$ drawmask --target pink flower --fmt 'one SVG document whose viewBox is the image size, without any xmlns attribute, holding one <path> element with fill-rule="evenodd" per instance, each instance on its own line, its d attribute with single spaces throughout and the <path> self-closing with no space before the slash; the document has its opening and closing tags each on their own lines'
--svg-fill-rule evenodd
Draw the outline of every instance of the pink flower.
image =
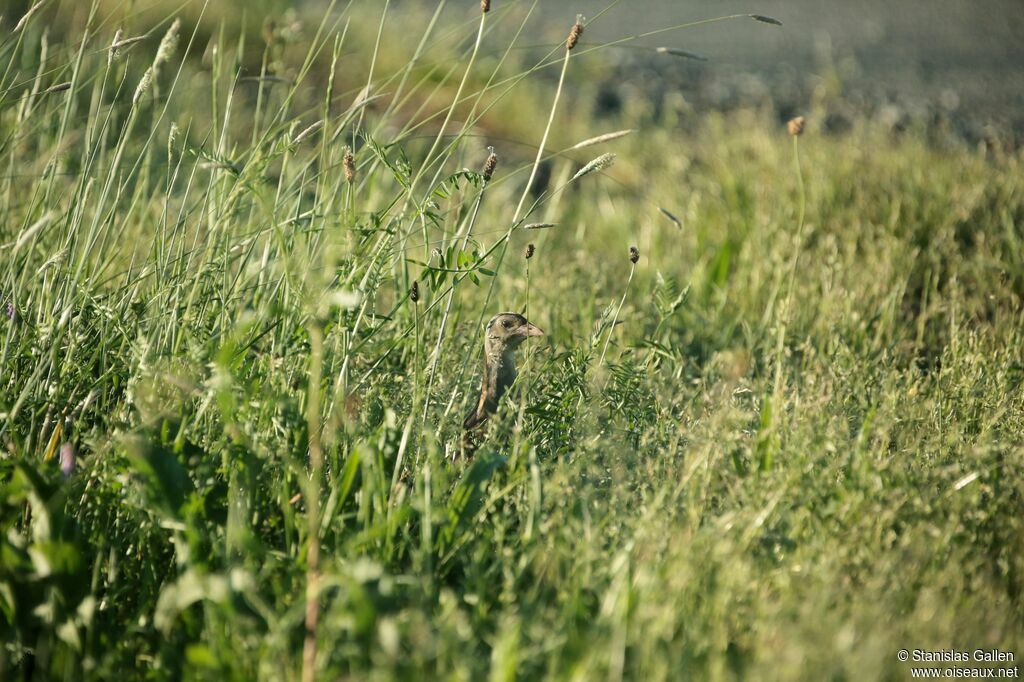
<svg viewBox="0 0 1024 682">
<path fill-rule="evenodd" d="M 61 472 L 65 477 L 69 477 L 74 471 L 76 467 L 76 452 L 73 443 L 66 442 L 61 445 L 59 459 Z"/>
</svg>

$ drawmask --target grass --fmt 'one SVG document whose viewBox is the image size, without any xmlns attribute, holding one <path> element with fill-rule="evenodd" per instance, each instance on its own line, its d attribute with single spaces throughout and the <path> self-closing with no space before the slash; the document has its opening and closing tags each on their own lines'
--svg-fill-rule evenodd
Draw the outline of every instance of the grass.
<svg viewBox="0 0 1024 682">
<path fill-rule="evenodd" d="M 935 148 L 913 130 L 896 137 L 867 118 L 842 137 L 818 135 L 813 111 L 797 147 L 769 113 L 656 110 L 635 97 L 610 119 L 590 112 L 604 53 L 584 37 L 570 54 L 559 29 L 541 62 L 519 46 L 545 41 L 523 3 L 496 2 L 485 17 L 439 5 L 436 16 L 380 3 L 341 3 L 319 16 L 288 15 L 258 30 L 188 5 L 176 30 L 166 6 L 126 13 L 114 3 L 48 5 L 0 44 L 0 300 L 9 314 L 0 319 L 0 676 L 32 678 L 355 679 L 906 679 L 898 649 L 1000 649 L 1024 654 L 1024 474 L 1022 333 L 1024 176 L 1020 157 L 991 158 L 970 148 Z M 519 384 L 475 460 L 451 462 L 478 380 L 482 319 L 527 304 L 546 339 L 524 346 Z M 114 56 L 108 48 L 118 27 L 147 38 Z M 490 182 L 480 175 L 491 144 L 500 159 Z M 576 173 L 604 153 L 601 172 Z M 536 243 L 527 279 L 526 243 Z"/>
</svg>

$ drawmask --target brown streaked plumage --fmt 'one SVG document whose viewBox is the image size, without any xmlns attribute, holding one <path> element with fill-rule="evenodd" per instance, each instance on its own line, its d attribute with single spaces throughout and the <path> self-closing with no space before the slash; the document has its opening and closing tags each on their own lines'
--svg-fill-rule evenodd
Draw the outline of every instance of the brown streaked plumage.
<svg viewBox="0 0 1024 682">
<path fill-rule="evenodd" d="M 514 354 L 519 345 L 528 338 L 542 336 L 544 332 L 529 322 L 522 315 L 512 312 L 504 312 L 494 316 L 486 326 L 484 344 L 483 378 L 479 397 L 475 406 L 465 419 L 463 425 L 467 432 L 479 429 L 496 410 L 502 397 L 517 377 Z M 470 439 L 466 439 L 468 452 L 472 452 Z"/>
</svg>

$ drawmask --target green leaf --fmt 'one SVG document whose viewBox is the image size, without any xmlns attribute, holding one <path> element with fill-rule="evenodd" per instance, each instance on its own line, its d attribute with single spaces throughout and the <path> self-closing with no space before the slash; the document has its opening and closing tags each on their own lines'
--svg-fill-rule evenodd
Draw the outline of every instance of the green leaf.
<svg viewBox="0 0 1024 682">
<path fill-rule="evenodd" d="M 368 136 L 365 140 L 367 146 L 388 169 L 391 170 L 395 178 L 402 187 L 407 189 L 409 187 L 410 179 L 407 171 L 408 167 L 408 163 L 403 164 L 393 162 L 388 158 L 386 149 L 382 147 Z"/>
<path fill-rule="evenodd" d="M 181 510 L 188 496 L 194 492 L 195 488 L 185 469 L 170 449 L 160 446 L 140 434 L 127 438 L 125 444 L 128 457 L 142 481 L 148 498 L 166 515 L 176 520 L 181 520 Z"/>
<path fill-rule="evenodd" d="M 154 614 L 154 625 L 165 634 L 169 633 L 179 614 L 193 604 L 204 600 L 218 602 L 226 601 L 230 593 L 229 579 L 221 575 L 206 575 L 190 569 L 175 582 L 163 588 L 158 599 Z"/>
<path fill-rule="evenodd" d="M 482 508 L 485 500 L 485 488 L 497 470 L 504 466 L 508 458 L 490 452 L 488 455 L 478 457 L 466 471 L 454 490 L 450 498 L 447 511 L 448 522 L 439 534 L 439 548 L 442 554 L 451 549 Z"/>
<path fill-rule="evenodd" d="M 354 449 L 349 456 L 343 469 L 339 488 L 340 490 L 340 497 L 339 504 L 343 505 L 351 493 L 353 484 L 359 471 L 361 455 Z"/>
<path fill-rule="evenodd" d="M 773 464 L 775 447 L 774 418 L 772 396 L 767 396 L 762 404 L 759 427 L 757 437 L 757 449 L 759 460 L 759 467 L 761 471 L 771 471 Z"/>
</svg>

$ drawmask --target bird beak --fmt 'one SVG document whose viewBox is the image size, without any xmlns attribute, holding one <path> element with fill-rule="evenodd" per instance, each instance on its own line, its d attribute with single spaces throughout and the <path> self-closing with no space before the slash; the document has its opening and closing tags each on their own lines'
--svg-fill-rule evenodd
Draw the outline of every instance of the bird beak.
<svg viewBox="0 0 1024 682">
<path fill-rule="evenodd" d="M 535 337 L 544 336 L 545 334 L 541 329 L 530 323 L 527 323 L 519 329 L 520 334 L 525 337 Z"/>
</svg>

